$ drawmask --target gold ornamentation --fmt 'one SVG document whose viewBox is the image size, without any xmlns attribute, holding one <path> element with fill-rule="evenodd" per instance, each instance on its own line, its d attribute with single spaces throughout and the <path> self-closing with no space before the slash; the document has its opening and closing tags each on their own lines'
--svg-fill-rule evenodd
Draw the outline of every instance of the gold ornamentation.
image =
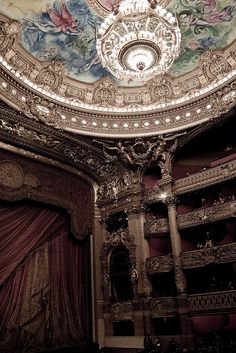
<svg viewBox="0 0 236 353">
<path fill-rule="evenodd" d="M 53 139 L 51 136 L 48 136 L 26 128 L 18 123 L 11 123 L 3 119 L 0 119 L 0 129 L 7 131 L 10 133 L 15 133 L 19 136 L 26 138 L 33 141 L 36 141 L 41 144 L 44 145 L 51 147 L 57 146 L 62 143 L 61 142 Z"/>
<path fill-rule="evenodd" d="M 93 95 L 93 101 L 96 105 L 97 104 L 104 106 L 108 106 L 113 105 L 115 101 L 116 91 L 116 87 L 112 79 L 105 77 L 104 79 L 103 77 L 95 87 Z"/>
<path fill-rule="evenodd" d="M 50 100 L 36 96 L 32 98 L 30 98 L 27 102 L 27 107 L 26 109 L 30 108 L 30 113 L 32 114 L 34 118 L 37 118 L 45 122 L 49 125 L 57 126 L 57 121 L 61 120 L 61 115 L 58 110 L 56 105 L 54 103 L 50 102 Z"/>
<path fill-rule="evenodd" d="M 207 248 L 185 252 L 182 252 L 181 256 L 182 264 L 183 268 L 187 269 L 190 268 L 202 267 L 211 264 L 216 263 L 214 264 L 232 262 L 236 261 L 236 243 L 230 243 L 232 244 L 227 244 L 220 246 L 214 246 Z"/>
<path fill-rule="evenodd" d="M 171 297 L 165 297 L 167 298 L 151 299 L 150 303 L 151 311 L 151 316 L 154 318 L 165 317 L 170 316 L 174 316 L 177 314 L 178 310 L 177 302 L 175 298 Z"/>
<path fill-rule="evenodd" d="M 46 65 L 43 67 L 39 73 L 36 78 L 36 82 L 41 85 L 46 89 L 50 89 L 54 91 L 58 91 L 61 84 L 65 75 L 64 68 L 62 62 L 53 61 L 49 64 L 51 65 Z"/>
<path fill-rule="evenodd" d="M 111 306 L 110 311 L 113 316 L 117 319 L 127 317 L 133 316 L 133 307 L 131 303 L 116 303 L 112 305 Z"/>
<path fill-rule="evenodd" d="M 187 192 L 195 190 L 222 182 L 224 180 L 230 180 L 236 176 L 236 161 L 232 161 L 213 168 L 208 169 L 206 170 L 175 181 L 174 186 L 174 191 L 177 195 L 179 194 L 183 194 Z"/>
<path fill-rule="evenodd" d="M 164 256 L 160 256 L 150 257 L 146 259 L 146 267 L 147 273 L 149 276 L 153 274 L 158 273 L 169 272 L 173 270 L 174 263 L 173 262 L 173 256 L 171 255 L 166 255 Z"/>
<path fill-rule="evenodd" d="M 171 84 L 172 83 L 167 80 L 163 79 L 158 80 L 153 81 L 150 83 L 149 84 L 149 90 L 152 102 L 160 102 L 162 103 L 167 101 L 171 99 L 172 98 L 174 93 L 173 92 Z"/>
<path fill-rule="evenodd" d="M 211 51 L 212 50 L 208 50 L 202 55 L 201 62 L 202 70 L 204 74 L 208 80 L 218 79 L 220 74 L 222 76 L 230 71 L 230 66 L 226 59 L 221 55 Z"/>
<path fill-rule="evenodd" d="M 20 166 L 17 164 L 13 162 L 9 161 L 4 161 L 0 162 L 0 186 L 6 189 L 19 189 L 23 186 L 25 177 L 23 172 Z"/>
<path fill-rule="evenodd" d="M 176 286 L 178 293 L 185 293 L 187 286 L 186 279 L 182 269 L 181 257 L 178 255 L 173 255 L 174 264 L 175 280 Z"/>
<path fill-rule="evenodd" d="M 103 256 L 116 247 L 121 244 L 122 244 L 128 248 L 133 245 L 133 241 L 134 241 L 133 235 L 129 234 L 129 232 L 128 231 L 120 230 L 112 233 L 109 233 L 108 231 L 106 240 L 103 244 L 103 248 L 102 250 Z"/>
<path fill-rule="evenodd" d="M 188 305 L 192 314 L 198 314 L 211 312 L 215 313 L 217 311 L 227 311 L 231 312 L 236 309 L 236 290 L 233 290 L 229 291 L 221 291 L 221 292 L 205 294 L 193 295 L 188 296 Z"/>
</svg>

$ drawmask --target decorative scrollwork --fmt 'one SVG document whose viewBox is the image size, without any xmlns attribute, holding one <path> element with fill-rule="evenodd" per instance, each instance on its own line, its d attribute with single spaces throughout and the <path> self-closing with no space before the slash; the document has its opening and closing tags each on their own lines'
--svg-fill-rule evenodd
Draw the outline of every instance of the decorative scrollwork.
<svg viewBox="0 0 236 353">
<path fill-rule="evenodd" d="M 183 268 L 192 268 L 204 266 L 209 265 L 207 264 L 220 263 L 231 262 L 236 261 L 236 243 L 231 243 L 233 244 L 228 244 L 220 246 L 214 246 L 198 250 L 184 252 L 181 254 L 182 264 Z"/>
<path fill-rule="evenodd" d="M 112 305 L 111 304 L 110 310 L 111 314 L 117 319 L 121 317 L 123 318 L 125 317 L 129 317 L 133 315 L 133 307 L 131 303 L 116 303 Z"/>
<path fill-rule="evenodd" d="M 23 172 L 20 166 L 17 164 L 13 162 L 9 161 L 4 161 L 0 162 L 0 186 L 6 189 L 13 189 L 15 190 L 20 188 L 23 186 L 25 177 Z"/>
<path fill-rule="evenodd" d="M 225 74 L 230 71 L 230 66 L 226 59 L 221 55 L 216 53 L 209 50 L 203 54 L 202 59 L 202 70 L 204 74 L 208 80 L 211 80 L 219 78 L 219 74 Z"/>
<path fill-rule="evenodd" d="M 152 317 L 156 318 L 160 317 L 173 316 L 177 314 L 177 302 L 175 298 L 170 297 L 166 297 L 164 298 L 152 299 L 150 303 L 151 309 L 151 313 Z"/>
<path fill-rule="evenodd" d="M 167 150 L 171 153 L 175 150 L 177 141 L 177 137 L 181 136 L 186 133 L 174 134 L 176 135 L 164 136 L 160 135 L 160 136 L 149 139 L 138 138 L 133 141 L 120 141 L 116 142 L 108 141 L 102 142 L 104 141 L 93 140 L 98 144 L 102 146 L 104 154 L 108 161 L 112 162 L 117 159 L 119 159 L 127 165 L 137 167 L 143 167 L 151 164 L 156 163 L 160 165 L 162 174 L 164 175 L 169 173 L 169 161 L 167 157 Z M 169 141 L 175 141 L 170 146 L 168 143 Z"/>
<path fill-rule="evenodd" d="M 12 123 L 7 121 L 3 119 L 0 119 L 0 129 L 7 131 L 10 133 L 15 133 L 19 136 L 21 136 L 33 141 L 37 141 L 37 142 L 46 146 L 53 147 L 57 146 L 61 144 L 61 141 L 55 140 L 50 136 L 48 136 L 26 128 L 18 123 Z"/>
<path fill-rule="evenodd" d="M 36 82 L 41 85 L 45 88 L 49 88 L 53 91 L 58 91 L 61 84 L 65 75 L 63 63 L 59 61 L 53 61 L 48 65 L 44 66 L 36 78 Z"/>
<path fill-rule="evenodd" d="M 148 275 L 151 275 L 155 273 L 170 272 L 173 268 L 174 264 L 172 255 L 167 255 L 163 256 L 158 256 L 147 258 L 146 263 L 146 268 Z"/>
<path fill-rule="evenodd" d="M 132 234 L 129 234 L 129 231 L 119 230 L 111 233 L 107 232 L 107 237 L 104 243 L 103 244 L 102 254 L 104 255 L 106 254 L 112 249 L 116 247 L 121 244 L 125 245 L 127 247 L 133 245 L 134 238 Z"/>
<path fill-rule="evenodd" d="M 233 291 L 226 291 L 214 293 L 209 293 L 196 295 L 192 295 L 188 297 L 188 305 L 190 309 L 191 313 L 198 313 L 198 314 L 202 313 L 206 314 L 208 312 L 215 312 L 220 310 L 224 310 L 231 311 L 236 309 L 236 290 L 231 290 Z"/>
<path fill-rule="evenodd" d="M 103 106 L 108 106 L 114 104 L 116 95 L 116 87 L 114 83 L 110 78 L 106 77 L 104 78 L 102 78 L 97 85 L 94 90 L 93 97 L 93 101 L 95 104 L 99 104 Z"/>
</svg>

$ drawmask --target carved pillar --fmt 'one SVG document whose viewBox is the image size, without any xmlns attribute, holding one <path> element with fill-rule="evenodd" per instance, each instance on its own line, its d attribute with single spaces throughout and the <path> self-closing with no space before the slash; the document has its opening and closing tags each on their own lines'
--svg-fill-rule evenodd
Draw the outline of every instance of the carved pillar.
<svg viewBox="0 0 236 353">
<path fill-rule="evenodd" d="M 131 234 L 134 236 L 134 240 L 136 247 L 136 259 L 138 275 L 138 291 L 139 295 L 144 295 L 146 296 L 150 294 L 149 289 L 147 287 L 147 283 L 145 283 L 144 275 L 145 269 L 145 262 L 147 257 L 149 257 L 149 248 L 148 243 L 144 236 L 144 225 L 145 215 L 144 217 L 145 209 L 142 205 L 137 207 L 134 206 L 128 210 L 127 209 L 129 234 Z"/>
<path fill-rule="evenodd" d="M 101 284 L 103 281 L 103 275 L 101 269 L 100 257 L 104 236 L 105 238 L 105 229 L 104 224 L 100 222 L 101 218 L 101 214 L 99 209 L 95 206 L 94 219 L 94 224 L 93 247 L 93 263 L 92 262 L 93 269 L 93 284 L 92 282 L 93 290 L 93 307 L 92 307 L 94 323 L 93 326 L 93 339 L 97 341 L 102 347 L 104 344 L 104 339 L 105 333 L 103 313 L 103 296 Z"/>
<path fill-rule="evenodd" d="M 176 205 L 176 201 L 175 196 L 171 195 L 167 196 L 165 200 L 162 200 L 167 204 L 168 212 L 168 216 L 169 226 L 171 241 L 172 251 L 174 262 L 175 280 L 177 292 L 178 309 L 180 320 L 182 334 L 192 334 L 191 320 L 189 316 L 186 288 L 187 286 L 185 275 L 182 269 L 181 258 L 181 253 L 182 249 L 181 242 L 181 238 L 178 230 L 177 219 Z"/>
<path fill-rule="evenodd" d="M 143 301 L 142 309 L 140 313 L 139 317 L 136 318 L 135 325 L 135 331 L 137 335 L 153 334 L 152 321 L 151 323 L 150 312 L 148 306 L 148 298 L 150 295 L 152 289 L 151 285 L 147 276 L 145 263 L 147 258 L 149 257 L 149 246 L 147 241 L 144 236 L 145 207 L 141 206 L 133 207 L 128 210 L 127 209 L 129 234 L 132 234 L 134 238 L 134 242 L 136 246 L 136 266 L 138 274 L 138 280 L 136 286 L 136 290 L 139 297 L 147 297 Z M 146 303 L 146 305 L 143 304 Z"/>
</svg>

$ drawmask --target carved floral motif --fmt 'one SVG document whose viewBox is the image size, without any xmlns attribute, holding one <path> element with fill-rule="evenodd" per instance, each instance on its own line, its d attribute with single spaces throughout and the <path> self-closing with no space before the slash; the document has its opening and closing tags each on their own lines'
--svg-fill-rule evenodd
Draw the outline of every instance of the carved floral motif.
<svg viewBox="0 0 236 353">
<path fill-rule="evenodd" d="M 232 216 L 232 209 L 235 202 L 229 201 L 230 202 L 225 202 L 221 204 L 216 205 L 200 210 L 198 210 L 177 216 L 177 220 L 179 229 L 191 227 L 200 224 L 204 223 L 208 223 L 219 220 L 229 218 Z M 162 233 L 166 233 L 169 231 L 168 218 L 161 219 L 157 219 L 154 217 L 151 219 L 146 221 L 145 226 L 145 235 L 151 237 L 149 236 L 156 235 Z"/>
<path fill-rule="evenodd" d="M 129 317 L 133 315 L 133 307 L 131 303 L 116 303 L 112 305 L 111 304 L 110 310 L 111 314 L 117 319 L 122 318 L 124 319 L 124 317 Z"/>
<path fill-rule="evenodd" d="M 230 66 L 226 59 L 221 55 L 216 53 L 209 50 L 203 54 L 201 60 L 202 60 L 201 67 L 202 65 L 202 70 L 207 79 L 210 80 L 219 78 L 220 73 L 221 74 L 223 75 L 230 71 Z"/>
<path fill-rule="evenodd" d="M 177 194 L 182 194 L 194 190 L 219 183 L 226 179 L 228 180 L 234 178 L 236 175 L 236 161 L 232 161 L 213 168 L 208 169 L 199 173 L 196 173 L 187 177 L 177 180 L 174 185 L 174 192 Z"/>
<path fill-rule="evenodd" d="M 170 297 L 166 297 L 164 298 L 152 299 L 150 303 L 151 309 L 151 313 L 152 317 L 156 318 L 160 317 L 173 316 L 177 314 L 177 302 L 175 298 Z"/>
<path fill-rule="evenodd" d="M 173 259 L 172 255 L 166 255 L 164 256 L 159 256 L 151 257 L 147 258 L 146 263 L 146 268 L 148 275 L 151 275 L 155 273 L 169 272 L 172 271 L 172 270 L 174 266 Z"/>
<path fill-rule="evenodd" d="M 228 244 L 220 246 L 214 246 L 207 248 L 192 251 L 184 252 L 181 254 L 182 264 L 183 268 L 193 268 L 198 267 L 205 266 L 209 264 L 218 263 L 232 262 L 236 261 L 236 243 L 231 243 L 233 244 Z"/>
<path fill-rule="evenodd" d="M 24 179 L 25 177 L 23 172 L 20 166 L 17 164 L 13 162 L 9 161 L 4 161 L 0 162 L 0 186 L 7 189 L 18 189 L 22 187 L 24 183 Z"/>
<path fill-rule="evenodd" d="M 107 237 L 104 243 L 103 242 L 103 247 L 102 251 L 103 255 L 107 254 L 110 250 L 116 247 L 121 244 L 126 245 L 124 246 L 128 247 L 134 244 L 133 243 L 134 238 L 132 234 L 128 234 L 130 233 L 121 229 L 121 230 L 116 231 L 111 233 L 107 232 Z"/>
<path fill-rule="evenodd" d="M 0 130 L 8 131 L 10 133 L 14 133 L 30 140 L 38 142 L 40 144 L 51 147 L 58 146 L 61 142 L 57 140 L 55 140 L 50 136 L 45 135 L 37 132 L 30 129 L 26 128 L 18 123 L 15 123 L 9 122 L 3 119 L 0 119 Z"/>
<path fill-rule="evenodd" d="M 54 91 L 58 91 L 61 84 L 65 75 L 64 68 L 64 67 L 62 63 L 63 62 L 51 61 L 49 65 L 44 66 L 40 71 L 36 78 L 36 82 L 41 85 L 45 88 L 49 88 L 53 90 Z"/>
<path fill-rule="evenodd" d="M 106 78 L 101 79 L 97 85 L 94 90 L 93 97 L 93 102 L 96 104 L 108 106 L 114 104 L 116 95 L 116 87 L 113 81 L 109 78 L 105 77 Z"/>
</svg>

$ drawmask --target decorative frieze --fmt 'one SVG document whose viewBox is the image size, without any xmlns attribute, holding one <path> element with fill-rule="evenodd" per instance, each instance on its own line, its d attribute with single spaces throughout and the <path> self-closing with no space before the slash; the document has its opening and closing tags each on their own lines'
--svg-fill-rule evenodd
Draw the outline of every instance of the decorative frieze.
<svg viewBox="0 0 236 353">
<path fill-rule="evenodd" d="M 121 302 L 113 304 L 110 307 L 110 312 L 115 319 L 129 319 L 133 317 L 133 307 L 132 303 L 119 303 Z"/>
<path fill-rule="evenodd" d="M 177 313 L 177 302 L 175 298 L 173 297 L 165 297 L 161 298 L 151 299 L 150 305 L 151 311 L 151 315 L 153 318 L 157 318 L 169 316 L 175 316 Z"/>
<path fill-rule="evenodd" d="M 0 119 L 0 130 L 6 131 L 10 133 L 13 133 L 17 135 L 27 139 L 27 140 L 34 141 L 42 145 L 44 145 L 50 147 L 55 147 L 61 144 L 62 142 L 52 138 L 50 135 L 48 135 L 34 131 L 34 130 L 27 128 L 22 125 L 18 123 L 10 122 L 4 119 Z"/>
<path fill-rule="evenodd" d="M 115 231 L 111 233 L 107 232 L 107 236 L 106 239 L 103 244 L 102 255 L 104 256 L 110 251 L 119 245 L 123 245 L 127 247 L 132 246 L 133 244 L 134 238 L 132 234 L 128 234 L 130 233 L 126 230 L 120 229 L 122 230 Z"/>
<path fill-rule="evenodd" d="M 181 195 L 185 193 L 203 188 L 228 180 L 235 178 L 236 174 L 236 161 L 232 161 L 213 168 L 207 169 L 201 172 L 190 175 L 180 179 L 176 180 L 173 185 L 173 191 L 175 195 Z M 161 196 L 163 192 L 159 185 L 155 185 L 154 187 L 145 191 L 144 199 L 144 203 L 151 204 L 157 202 L 163 202 L 162 196 Z"/>
<path fill-rule="evenodd" d="M 169 229 L 168 221 L 167 218 L 159 219 L 157 219 L 153 217 L 153 219 L 150 219 L 146 220 L 146 222 L 144 226 L 145 237 L 149 238 L 150 237 L 155 236 L 162 233 L 167 233 Z"/>
<path fill-rule="evenodd" d="M 235 201 L 224 202 L 204 209 L 198 210 L 181 215 L 177 217 L 178 228 L 181 229 L 187 228 L 199 225 L 205 223 L 215 222 L 220 220 L 229 218 L 234 216 L 235 208 Z M 151 220 L 147 220 L 145 224 L 145 237 L 151 237 L 157 235 L 161 233 L 167 233 L 169 230 L 168 219 L 164 218 L 165 219 L 155 219 L 154 216 Z"/>
<path fill-rule="evenodd" d="M 177 217 L 178 225 L 180 229 L 191 227 L 200 224 L 213 222 L 228 218 L 232 216 L 232 208 L 231 206 L 233 202 L 232 201 L 226 202 L 223 201 L 222 203 L 210 207 L 181 215 Z"/>
<path fill-rule="evenodd" d="M 181 254 L 182 266 L 184 269 L 200 267 L 205 266 L 209 264 L 232 262 L 236 261 L 236 243 L 230 243 L 232 244 L 228 244 L 220 246 L 215 246 L 193 251 L 184 252 Z"/>
<path fill-rule="evenodd" d="M 146 259 L 146 269 L 147 273 L 149 276 L 156 273 L 169 272 L 172 270 L 174 265 L 173 261 L 173 257 L 170 253 L 169 255 L 161 256 L 150 257 Z"/>
<path fill-rule="evenodd" d="M 188 304 L 189 310 L 191 315 L 195 315 L 212 313 L 221 312 L 231 312 L 236 311 L 236 290 L 230 290 L 232 291 L 227 291 L 207 293 L 188 295 Z M 160 298 L 154 298 L 150 300 L 151 315 L 153 318 L 157 318 L 176 315 L 178 311 L 177 302 L 174 297 L 164 297 Z"/>
<path fill-rule="evenodd" d="M 162 191 L 158 185 L 156 185 L 152 188 L 147 190 L 145 190 L 144 199 L 144 203 L 147 204 L 151 204 L 156 202 L 160 202 L 161 201 L 161 197 L 160 196 L 162 192 Z"/>
<path fill-rule="evenodd" d="M 233 291 L 226 291 L 210 293 L 203 294 L 193 295 L 188 296 L 188 304 L 192 315 L 193 314 L 205 314 L 220 311 L 220 312 L 229 311 L 229 312 L 236 311 L 236 290 L 231 290 Z"/>
</svg>

